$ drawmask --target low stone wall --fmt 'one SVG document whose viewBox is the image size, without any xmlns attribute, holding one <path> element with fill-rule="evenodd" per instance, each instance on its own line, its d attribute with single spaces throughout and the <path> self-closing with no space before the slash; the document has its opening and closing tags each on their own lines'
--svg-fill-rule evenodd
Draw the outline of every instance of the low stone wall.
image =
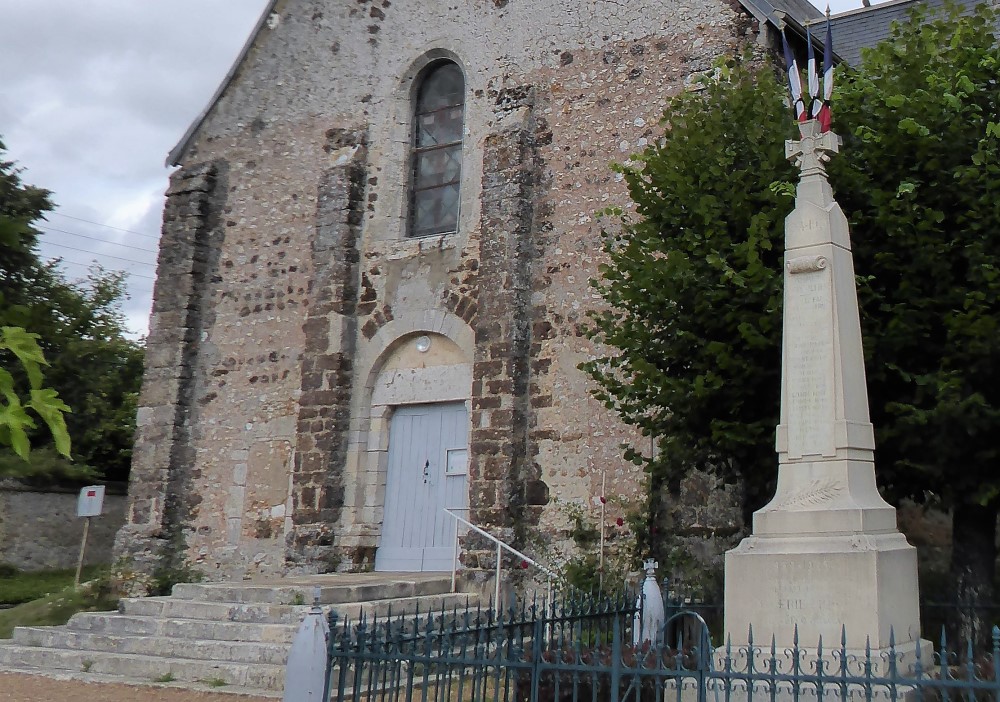
<svg viewBox="0 0 1000 702">
<path fill-rule="evenodd" d="M 27 571 L 62 568 L 72 568 L 76 566 L 85 521 L 76 516 L 78 489 L 48 488 L 35 488 L 12 483 L 0 484 L 0 563 L 6 563 Z M 109 486 L 104 503 L 104 514 L 91 520 L 85 563 L 89 564 L 111 563 L 114 535 L 124 522 L 126 499 L 123 490 L 112 490 Z"/>
</svg>

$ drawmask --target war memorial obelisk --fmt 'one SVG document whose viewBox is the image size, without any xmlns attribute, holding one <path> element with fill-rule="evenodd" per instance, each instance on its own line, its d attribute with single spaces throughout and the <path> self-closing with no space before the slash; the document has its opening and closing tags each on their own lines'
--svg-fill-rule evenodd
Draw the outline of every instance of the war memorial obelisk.
<svg viewBox="0 0 1000 702">
<path fill-rule="evenodd" d="M 839 138 L 832 132 L 821 133 L 818 121 L 800 122 L 801 140 L 786 142 L 786 155 L 801 169 L 794 210 L 786 219 L 784 270 L 784 302 L 780 423 L 777 428 L 778 478 L 775 498 L 753 516 L 753 533 L 726 555 L 725 628 L 734 645 L 745 644 L 752 624 L 754 641 L 769 647 L 773 635 L 779 651 L 791 647 L 797 626 L 799 646 L 815 649 L 821 635 L 825 648 L 841 646 L 842 629 L 846 632 L 848 650 L 863 651 L 868 642 L 875 657 L 889 648 L 892 630 L 899 663 L 910 662 L 919 640 L 919 619 L 916 551 L 897 529 L 895 511 L 877 492 L 874 468 L 874 432 L 870 420 L 853 260 L 847 219 L 835 199 L 823 165 L 839 149 Z"/>
</svg>

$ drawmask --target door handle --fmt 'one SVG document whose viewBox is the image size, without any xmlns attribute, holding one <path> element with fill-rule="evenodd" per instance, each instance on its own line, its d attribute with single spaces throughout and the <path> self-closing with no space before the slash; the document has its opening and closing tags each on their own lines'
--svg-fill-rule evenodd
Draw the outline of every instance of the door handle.
<svg viewBox="0 0 1000 702">
<path fill-rule="evenodd" d="M 429 474 L 429 460 L 426 460 L 423 470 L 423 480 L 424 484 L 428 484 Z"/>
</svg>

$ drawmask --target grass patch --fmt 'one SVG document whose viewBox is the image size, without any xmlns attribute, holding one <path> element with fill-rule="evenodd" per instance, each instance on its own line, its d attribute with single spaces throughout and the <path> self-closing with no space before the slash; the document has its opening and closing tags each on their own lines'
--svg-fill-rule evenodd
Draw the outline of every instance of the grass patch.
<svg viewBox="0 0 1000 702">
<path fill-rule="evenodd" d="M 160 683 L 169 683 L 175 681 L 176 679 L 172 672 L 168 672 L 158 677 L 153 679 L 153 682 Z"/>
<path fill-rule="evenodd" d="M 58 593 L 73 585 L 75 569 L 39 571 L 33 572 L 19 572 L 15 568 L 0 568 L 0 604 L 16 605 L 32 601 L 54 593 Z M 87 581 L 98 577 L 103 570 L 103 566 L 90 566 L 83 569 L 82 581 Z"/>
<path fill-rule="evenodd" d="M 224 680 L 220 678 L 212 678 L 201 681 L 206 685 L 210 687 L 216 688 L 226 686 L 228 683 Z"/>
<path fill-rule="evenodd" d="M 78 591 L 71 586 L 59 592 L 0 611 L 0 638 L 11 638 L 13 629 L 18 626 L 45 626 L 65 624 L 73 614 L 83 611 L 107 611 L 117 609 L 117 598 L 111 594 L 107 580 L 99 579 L 83 585 Z"/>
</svg>

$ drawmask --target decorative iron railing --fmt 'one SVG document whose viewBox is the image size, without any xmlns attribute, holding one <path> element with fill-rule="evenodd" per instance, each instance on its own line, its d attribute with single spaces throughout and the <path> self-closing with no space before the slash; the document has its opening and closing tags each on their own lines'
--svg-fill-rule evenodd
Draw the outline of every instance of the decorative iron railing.
<svg viewBox="0 0 1000 702">
<path fill-rule="evenodd" d="M 967 646 L 954 653 L 943 639 L 937 653 L 891 643 L 886 651 L 848 650 L 846 631 L 834 645 L 820 640 L 812 648 L 796 641 L 788 648 L 777 647 L 773 641 L 757 642 L 750 631 L 747 644 L 713 647 L 704 621 L 694 612 L 679 612 L 667 620 L 664 632 L 653 643 L 637 644 L 635 608 L 629 596 L 609 599 L 577 598 L 551 604 L 537 600 L 503 612 L 479 607 L 352 622 L 340 621 L 332 613 L 327 700 L 385 702 L 759 702 L 822 700 L 906 702 L 1000 702 L 1000 629 L 992 629 L 992 652 L 978 657 Z M 667 639 L 684 627 L 689 632 L 687 643 Z M 699 623 L 696 637 L 690 637 L 690 623 Z"/>
</svg>

